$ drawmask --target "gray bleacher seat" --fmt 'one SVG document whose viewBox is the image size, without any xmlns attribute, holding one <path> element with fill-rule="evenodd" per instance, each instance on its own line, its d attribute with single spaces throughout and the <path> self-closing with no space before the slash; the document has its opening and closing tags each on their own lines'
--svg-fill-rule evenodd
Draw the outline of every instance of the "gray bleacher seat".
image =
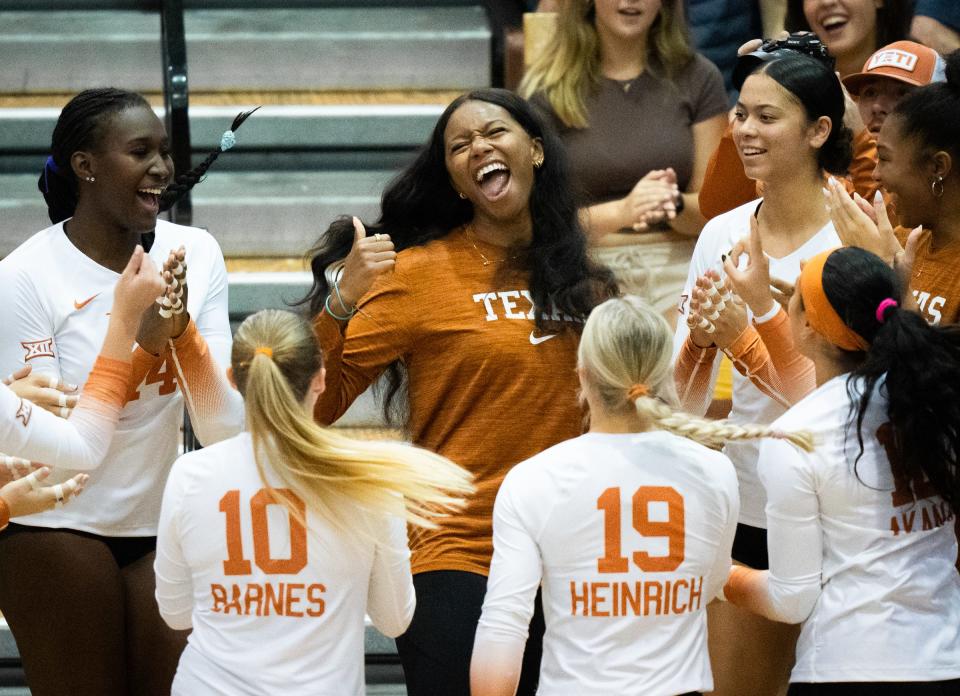
<svg viewBox="0 0 960 696">
<path fill-rule="evenodd" d="M 432 7 L 410 8 L 382 7 L 316 8 L 310 9 L 187 10 L 184 15 L 190 87 L 193 91 L 261 90 L 265 91 L 407 89 L 463 89 L 490 83 L 490 31 L 481 7 Z M 105 10 L 97 11 L 0 11 L 0 93 L 73 92 L 94 85 L 115 84 L 137 91 L 160 91 L 161 83 L 160 18 L 156 12 Z"/>
</svg>

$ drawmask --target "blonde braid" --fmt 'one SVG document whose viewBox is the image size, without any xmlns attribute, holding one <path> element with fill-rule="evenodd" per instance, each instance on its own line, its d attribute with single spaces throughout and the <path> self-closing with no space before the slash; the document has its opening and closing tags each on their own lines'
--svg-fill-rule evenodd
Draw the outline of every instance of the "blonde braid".
<svg viewBox="0 0 960 696">
<path fill-rule="evenodd" d="M 739 440 L 770 438 L 786 440 L 806 452 L 812 451 L 814 446 L 814 437 L 807 431 L 789 432 L 779 431 L 768 426 L 749 424 L 738 424 L 726 420 L 712 421 L 674 410 L 660 400 L 647 396 L 641 396 L 634 401 L 638 413 L 651 419 L 657 427 L 700 443 L 711 448 L 720 449 L 725 442 Z"/>
</svg>

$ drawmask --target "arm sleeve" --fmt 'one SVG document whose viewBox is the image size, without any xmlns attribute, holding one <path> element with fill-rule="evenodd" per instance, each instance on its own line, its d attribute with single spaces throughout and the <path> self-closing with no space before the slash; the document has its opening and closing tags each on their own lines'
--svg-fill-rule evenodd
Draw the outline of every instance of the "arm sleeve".
<svg viewBox="0 0 960 696">
<path fill-rule="evenodd" d="M 706 271 L 704 240 L 705 236 L 701 234 L 692 256 L 685 285 L 678 308 L 680 315 L 677 320 L 674 340 L 673 355 L 675 371 L 675 382 L 682 407 L 687 411 L 696 415 L 704 415 L 710 405 L 719 367 L 718 351 L 714 348 L 700 349 L 692 343 L 686 321 L 689 314 L 690 297 L 697 278 Z"/>
<path fill-rule="evenodd" d="M 741 161 L 732 137 L 732 126 L 728 125 L 717 148 L 708 163 L 704 181 L 699 192 L 699 202 L 701 214 L 708 220 L 757 198 L 757 183 L 746 177 Z"/>
<path fill-rule="evenodd" d="M 200 442 L 206 446 L 233 436 L 242 430 L 244 423 L 244 404 L 241 394 L 231 386 L 226 377 L 226 371 L 214 358 L 205 339 L 191 320 L 183 334 L 171 343 L 171 357 L 193 427 Z"/>
<path fill-rule="evenodd" d="M 416 303 L 403 280 L 395 273 L 386 276 L 359 302 L 357 312 L 349 321 L 344 329 L 338 321 L 323 311 L 314 318 L 314 329 L 322 348 L 326 373 L 326 388 L 317 401 L 314 413 L 316 420 L 323 424 L 330 424 L 339 418 L 362 392 L 392 363 L 403 358 L 412 343 L 410 326 L 411 314 Z"/>
<path fill-rule="evenodd" d="M 175 463 L 164 492 L 158 528 L 157 543 L 154 567 L 156 578 L 156 587 L 155 596 L 160 613 L 167 625 L 176 630 L 190 629 L 192 625 L 193 593 L 192 573 L 183 555 L 178 524 L 180 517 L 180 507 L 183 496 Z"/>
<path fill-rule="evenodd" d="M 759 334 L 753 326 L 747 326 L 741 334 L 729 347 L 726 352 L 735 368 L 761 391 L 773 400 L 785 407 L 789 406 L 787 399 L 782 394 L 782 384 L 773 365 L 770 354 Z"/>
<path fill-rule="evenodd" d="M 20 398 L 4 384 L 0 387 L 0 451 L 16 456 L 53 466 L 77 470 L 90 470 L 98 467 L 109 448 L 125 398 L 131 371 L 130 363 L 98 357 L 81 397 L 69 420 L 62 419 Z"/>
<path fill-rule="evenodd" d="M 405 521 L 399 517 L 392 517 L 387 520 L 386 538 L 377 545 L 368 590 L 367 612 L 377 630 L 389 637 L 396 637 L 404 632 L 412 619 L 416 603 L 410 564 L 410 554 L 407 541 L 407 530 Z"/>
<path fill-rule="evenodd" d="M 197 338 L 202 337 L 206 347 L 206 368 L 202 364 L 196 373 L 220 377 L 230 363 L 232 340 L 228 310 L 228 282 L 225 265 L 219 246 L 211 237 L 209 248 L 202 251 L 211 255 L 209 277 L 200 281 L 199 286 L 206 290 L 202 304 L 197 311 L 192 310 L 192 319 L 200 336 L 192 339 L 186 336 L 190 328 L 169 347 L 171 353 L 188 342 L 199 350 Z M 189 390 L 191 385 L 187 379 L 179 382 L 184 394 L 191 420 L 201 444 L 206 446 L 236 434 L 242 429 L 244 420 L 242 399 L 232 397 L 229 391 L 218 390 L 214 393 L 218 398 L 205 399 Z M 180 368 L 175 366 L 179 377 L 186 361 L 181 360 Z M 190 270 L 188 265 L 188 283 Z"/>
<path fill-rule="evenodd" d="M 772 320 L 757 325 L 756 329 L 769 354 L 778 381 L 777 388 L 790 404 L 796 403 L 815 389 L 815 374 L 813 362 L 797 350 L 794 344 L 787 313 L 781 308 Z"/>
<path fill-rule="evenodd" d="M 522 518 L 512 492 L 514 487 L 508 475 L 497 496 L 493 516 L 493 538 L 494 550 L 481 617 L 476 632 L 471 669 L 472 678 L 484 681 L 484 691 L 491 693 L 513 693 L 519 678 L 524 650 L 534 606 L 534 600 L 542 578 L 542 561 L 536 541 Z"/>
<path fill-rule="evenodd" d="M 821 592 L 822 552 L 822 535 L 815 478 L 810 456 L 783 441 L 767 440 L 761 445 L 758 469 L 768 495 L 766 510 L 768 525 L 769 572 L 734 568 L 724 592 L 730 601 L 774 620 L 789 623 L 800 623 L 809 616 Z"/>
</svg>

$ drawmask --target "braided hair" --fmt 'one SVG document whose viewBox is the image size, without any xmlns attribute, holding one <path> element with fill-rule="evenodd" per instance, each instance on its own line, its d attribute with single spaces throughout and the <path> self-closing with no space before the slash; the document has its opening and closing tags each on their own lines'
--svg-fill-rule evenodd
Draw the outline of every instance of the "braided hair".
<svg viewBox="0 0 960 696">
<path fill-rule="evenodd" d="M 74 216 L 78 198 L 77 179 L 71 167 L 72 154 L 81 150 L 94 150 L 101 144 L 109 119 L 128 108 L 151 108 L 144 96 L 130 91 L 109 87 L 84 90 L 71 99 L 61 112 L 53 132 L 49 156 L 38 180 L 38 187 L 46 200 L 50 222 L 57 223 Z M 160 201 L 161 210 L 168 210 L 201 179 L 209 167 L 228 146 L 221 139 L 221 146 L 216 149 L 197 167 L 179 176 L 164 192 Z M 234 121 L 230 132 L 235 131 L 254 110 L 240 114 Z"/>
</svg>

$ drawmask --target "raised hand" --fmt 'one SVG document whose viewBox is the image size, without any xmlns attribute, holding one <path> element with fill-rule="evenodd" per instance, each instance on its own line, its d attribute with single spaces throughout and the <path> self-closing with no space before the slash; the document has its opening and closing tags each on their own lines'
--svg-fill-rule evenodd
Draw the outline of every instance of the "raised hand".
<svg viewBox="0 0 960 696">
<path fill-rule="evenodd" d="M 395 265 L 397 255 L 394 249 L 394 245 L 388 234 L 379 233 L 368 237 L 365 228 L 358 218 L 354 216 L 353 221 L 355 233 L 354 243 L 344 262 L 343 273 L 338 285 L 339 294 L 331 287 L 330 305 L 337 314 L 350 315 L 361 297 L 366 294 L 380 275 L 392 271 Z"/>
<path fill-rule="evenodd" d="M 42 467 L 22 478 L 11 482 L 0 488 L 0 495 L 7 504 L 11 518 L 45 511 L 65 503 L 82 491 L 89 478 L 88 474 L 79 474 L 61 483 L 50 486 L 41 486 L 40 482 L 49 476 L 50 470 L 46 467 Z"/>
<path fill-rule="evenodd" d="M 189 318 L 184 310 L 185 306 L 185 287 L 186 267 L 184 262 L 185 252 L 182 246 L 179 250 L 172 250 L 165 261 L 161 276 L 163 285 L 161 292 L 155 297 L 155 301 L 142 313 L 136 342 L 145 350 L 155 355 L 163 353 L 169 339 L 178 337 L 183 331 Z"/>
<path fill-rule="evenodd" d="M 734 291 L 748 305 L 755 316 L 763 316 L 773 307 L 774 300 L 770 287 L 769 261 L 763 250 L 756 217 L 750 216 L 750 236 L 736 243 L 731 252 L 724 261 L 724 268 L 729 283 Z M 747 261 L 743 269 L 738 268 L 744 255 Z"/>
<path fill-rule="evenodd" d="M 875 195 L 872 206 L 856 193 L 852 199 L 838 180 L 831 177 L 824 192 L 830 216 L 841 242 L 846 246 L 856 246 L 876 254 L 892 265 L 898 253 L 903 251 L 895 235 L 880 191 Z"/>
<path fill-rule="evenodd" d="M 138 244 L 115 287 L 111 317 L 130 322 L 139 321 L 140 316 L 152 305 L 156 297 L 163 293 L 164 284 L 154 263 Z"/>
</svg>

